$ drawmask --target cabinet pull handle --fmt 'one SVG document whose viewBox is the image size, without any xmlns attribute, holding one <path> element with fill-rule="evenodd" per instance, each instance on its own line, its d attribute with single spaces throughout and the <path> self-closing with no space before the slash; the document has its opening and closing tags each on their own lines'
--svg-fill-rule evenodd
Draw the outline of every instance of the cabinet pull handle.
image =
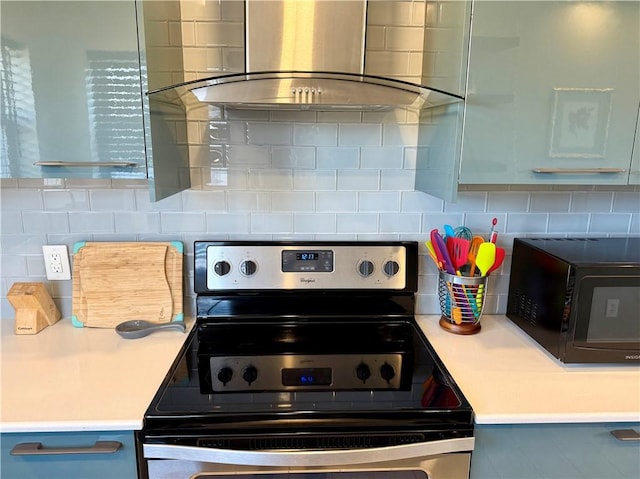
<svg viewBox="0 0 640 479">
<path fill-rule="evenodd" d="M 627 170 L 619 168 L 536 168 L 531 170 L 535 173 L 552 174 L 610 174 L 623 173 Z"/>
<path fill-rule="evenodd" d="M 96 441 L 94 445 L 85 447 L 67 447 L 55 448 L 57 447 L 45 448 L 40 442 L 20 443 L 15 445 L 9 453 L 14 456 L 23 455 L 29 456 L 34 455 L 74 454 L 110 454 L 115 452 L 122 447 L 122 443 L 118 441 Z"/>
<path fill-rule="evenodd" d="M 39 161 L 34 163 L 35 166 L 67 167 L 131 167 L 138 166 L 136 162 L 123 161 L 109 162 L 85 162 L 63 161 Z"/>
<path fill-rule="evenodd" d="M 615 430 L 612 430 L 611 433 L 617 439 L 621 441 L 640 441 L 640 433 L 633 429 L 619 429 Z"/>
</svg>

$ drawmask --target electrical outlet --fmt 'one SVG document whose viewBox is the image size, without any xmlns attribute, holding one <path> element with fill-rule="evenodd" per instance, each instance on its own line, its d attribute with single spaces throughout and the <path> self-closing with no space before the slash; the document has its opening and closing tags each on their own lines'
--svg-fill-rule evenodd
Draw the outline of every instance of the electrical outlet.
<svg viewBox="0 0 640 479">
<path fill-rule="evenodd" d="M 67 280 L 71 279 L 71 272 L 69 258 L 66 245 L 42 245 L 47 279 L 52 280 Z"/>
</svg>

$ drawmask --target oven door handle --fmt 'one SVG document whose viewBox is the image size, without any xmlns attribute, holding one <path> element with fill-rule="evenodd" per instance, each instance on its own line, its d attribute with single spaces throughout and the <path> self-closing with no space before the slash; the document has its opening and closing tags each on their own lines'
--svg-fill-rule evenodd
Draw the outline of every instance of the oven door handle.
<svg viewBox="0 0 640 479">
<path fill-rule="evenodd" d="M 143 452 L 145 459 L 163 459 L 186 460 L 211 463 L 259 466 L 343 466 L 376 462 L 421 458 L 439 454 L 473 451 L 474 445 L 474 437 L 467 437 L 378 448 L 341 450 L 310 450 L 288 451 L 250 451 L 156 444 L 143 443 Z"/>
</svg>

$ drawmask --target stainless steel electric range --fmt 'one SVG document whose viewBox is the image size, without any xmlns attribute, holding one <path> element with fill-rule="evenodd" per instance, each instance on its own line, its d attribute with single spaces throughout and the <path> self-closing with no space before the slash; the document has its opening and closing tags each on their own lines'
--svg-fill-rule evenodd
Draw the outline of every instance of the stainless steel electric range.
<svg viewBox="0 0 640 479">
<path fill-rule="evenodd" d="M 290 476 L 300 479 L 432 479 L 468 477 L 473 444 L 473 411 L 416 323 L 414 315 L 419 259 L 417 242 L 286 242 L 196 241 L 194 246 L 197 323 L 145 414 L 144 425 L 137 438 L 141 478 L 172 479 L 216 477 L 281 479 Z"/>
</svg>

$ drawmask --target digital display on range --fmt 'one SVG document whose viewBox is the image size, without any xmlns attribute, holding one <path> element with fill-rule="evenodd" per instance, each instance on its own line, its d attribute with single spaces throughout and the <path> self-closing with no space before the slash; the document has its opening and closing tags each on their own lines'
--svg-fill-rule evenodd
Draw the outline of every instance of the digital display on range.
<svg viewBox="0 0 640 479">
<path fill-rule="evenodd" d="M 282 386 L 328 386 L 332 384 L 332 368 L 286 368 L 282 370 Z"/>
<path fill-rule="evenodd" d="M 299 261 L 317 261 L 319 258 L 319 254 L 316 252 L 297 252 L 296 255 L 296 259 Z"/>
<path fill-rule="evenodd" d="M 314 272 L 326 273 L 327 272 L 333 272 L 334 268 L 334 254 L 332 250 L 282 250 L 282 272 L 297 272 L 301 273 Z"/>
</svg>

